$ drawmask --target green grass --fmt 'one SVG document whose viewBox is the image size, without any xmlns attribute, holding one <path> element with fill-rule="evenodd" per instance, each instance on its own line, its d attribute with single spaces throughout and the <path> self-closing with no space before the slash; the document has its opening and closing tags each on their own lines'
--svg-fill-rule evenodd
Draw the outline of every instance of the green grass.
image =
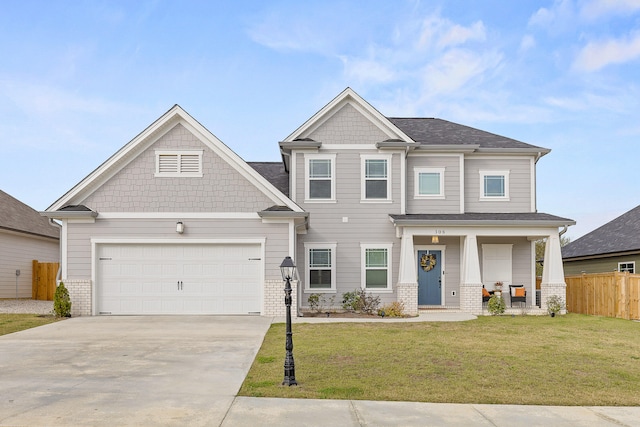
<svg viewBox="0 0 640 427">
<path fill-rule="evenodd" d="M 244 396 L 252 396 L 466 403 L 552 405 L 640 405 L 640 323 L 625 320 L 571 314 L 553 318 L 546 316 L 517 316 L 481 317 L 474 321 L 446 323 L 355 323 L 297 324 L 293 325 L 297 387 L 282 386 L 285 336 L 285 324 L 272 325 L 239 393 Z"/>
<path fill-rule="evenodd" d="M 32 328 L 62 320 L 62 318 L 58 318 L 50 315 L 24 314 L 0 314 L 0 336 Z"/>
</svg>

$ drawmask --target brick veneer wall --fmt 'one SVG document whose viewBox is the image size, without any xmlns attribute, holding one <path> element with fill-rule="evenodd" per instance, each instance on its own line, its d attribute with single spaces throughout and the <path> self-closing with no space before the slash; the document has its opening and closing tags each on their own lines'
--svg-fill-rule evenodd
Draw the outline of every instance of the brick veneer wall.
<svg viewBox="0 0 640 427">
<path fill-rule="evenodd" d="M 396 286 L 397 296 L 397 300 L 404 305 L 405 314 L 413 316 L 418 315 L 418 283 L 398 283 Z"/>
<path fill-rule="evenodd" d="M 566 285 L 563 281 L 563 283 L 542 283 L 540 289 L 541 290 L 540 297 L 541 309 L 546 310 L 547 308 L 547 299 L 553 295 L 557 295 L 561 298 L 562 302 L 566 305 Z M 561 314 L 565 314 L 567 310 L 562 310 Z"/>
<path fill-rule="evenodd" d="M 460 310 L 464 312 L 479 315 L 477 314 L 482 314 L 482 283 L 478 284 L 460 284 Z"/>
<path fill-rule="evenodd" d="M 75 317 L 80 316 L 88 316 L 92 315 L 91 311 L 92 291 L 91 280 L 65 280 L 63 282 L 68 291 L 72 305 L 71 306 L 71 315 Z"/>
<path fill-rule="evenodd" d="M 282 317 L 286 316 L 286 309 L 284 301 L 285 294 L 284 292 L 285 284 L 283 280 L 265 280 L 264 287 L 264 316 Z M 297 305 L 297 294 L 298 282 L 294 280 L 291 284 L 292 288 L 292 303 L 291 314 L 292 318 L 297 317 L 298 310 Z"/>
</svg>

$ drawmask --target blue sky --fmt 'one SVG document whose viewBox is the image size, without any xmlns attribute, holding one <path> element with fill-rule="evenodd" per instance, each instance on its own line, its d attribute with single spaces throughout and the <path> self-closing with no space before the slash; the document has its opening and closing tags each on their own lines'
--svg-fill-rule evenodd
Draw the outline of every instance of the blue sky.
<svg viewBox="0 0 640 427">
<path fill-rule="evenodd" d="M 3 0 L 0 17 L 0 189 L 38 210 L 43 210 L 176 103 L 181 106 L 247 161 L 279 161 L 278 143 L 349 85 L 386 116 L 439 117 L 552 149 L 538 164 L 538 210 L 578 220 L 567 235 L 575 239 L 640 204 L 638 195 L 640 145 L 640 0 L 332 1 L 57 1 Z"/>
</svg>

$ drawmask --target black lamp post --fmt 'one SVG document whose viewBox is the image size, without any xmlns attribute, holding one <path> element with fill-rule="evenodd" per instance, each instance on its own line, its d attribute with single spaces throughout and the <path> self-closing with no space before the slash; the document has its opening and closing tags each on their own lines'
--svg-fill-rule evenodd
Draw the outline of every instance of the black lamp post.
<svg viewBox="0 0 640 427">
<path fill-rule="evenodd" d="M 291 309 L 292 299 L 291 295 L 292 291 L 291 284 L 291 280 L 294 275 L 296 267 L 290 256 L 286 256 L 280 266 L 283 280 L 286 281 L 285 290 L 286 322 L 286 356 L 284 366 L 284 379 L 282 385 L 297 385 L 295 378 L 295 367 L 293 353 L 293 345 L 291 325 Z"/>
</svg>

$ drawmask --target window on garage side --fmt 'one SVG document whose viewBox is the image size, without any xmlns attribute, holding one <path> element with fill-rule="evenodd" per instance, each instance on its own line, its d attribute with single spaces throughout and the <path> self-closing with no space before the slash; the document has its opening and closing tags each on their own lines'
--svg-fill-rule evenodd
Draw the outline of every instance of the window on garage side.
<svg viewBox="0 0 640 427">
<path fill-rule="evenodd" d="M 362 254 L 362 288 L 374 291 L 391 291 L 391 268 L 389 260 L 391 253 L 391 245 L 361 244 Z"/>
<path fill-rule="evenodd" d="M 635 272 L 635 261 L 630 261 L 632 262 L 622 262 L 618 263 L 618 271 L 621 272 L 628 272 L 632 274 L 636 273 Z"/>
<path fill-rule="evenodd" d="M 415 168 L 415 192 L 414 197 L 417 199 L 433 199 L 444 198 L 444 168 Z"/>
<path fill-rule="evenodd" d="M 203 177 L 202 166 L 202 150 L 189 150 L 187 151 L 156 151 L 156 168 L 155 177 Z"/>
<path fill-rule="evenodd" d="M 308 155 L 306 165 L 306 201 L 335 201 L 335 155 L 328 155 L 318 156 Z"/>
<path fill-rule="evenodd" d="M 480 191 L 480 199 L 487 200 L 509 200 L 509 171 L 480 171 L 481 190 Z"/>
<path fill-rule="evenodd" d="M 335 292 L 335 270 L 336 244 L 310 244 L 305 244 L 306 258 L 306 289 L 315 292 Z"/>
</svg>

